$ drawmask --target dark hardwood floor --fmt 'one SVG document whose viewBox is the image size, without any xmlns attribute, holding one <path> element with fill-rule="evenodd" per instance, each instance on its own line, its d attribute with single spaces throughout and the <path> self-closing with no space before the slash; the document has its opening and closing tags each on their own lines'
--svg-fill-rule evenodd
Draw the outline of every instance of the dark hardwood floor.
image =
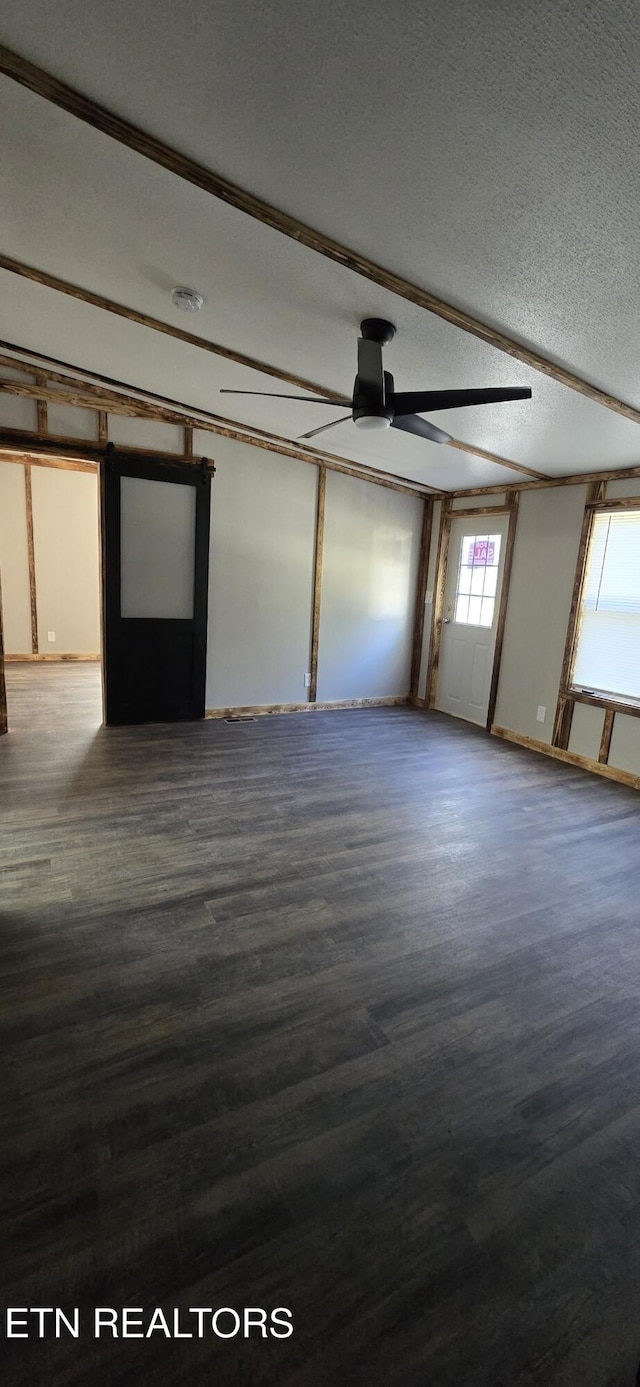
<svg viewBox="0 0 640 1387">
<path fill-rule="evenodd" d="M 489 738 L 455 720 L 402 708 L 282 716 L 231 725 L 224 722 L 101 729 L 97 665 L 8 667 L 10 734 L 0 741 L 2 1045 L 5 1077 L 0 1094 L 2 1306 L 80 1308 L 80 1337 L 2 1341 L 4 1384 L 55 1387 L 256 1383 L 296 1387 L 632 1387 L 640 1351 L 640 802 L 634 792 Z M 195 1332 L 189 1307 L 291 1309 L 293 1337 L 93 1338 L 95 1307 L 143 1307 L 145 1329 L 156 1306 Z"/>
</svg>

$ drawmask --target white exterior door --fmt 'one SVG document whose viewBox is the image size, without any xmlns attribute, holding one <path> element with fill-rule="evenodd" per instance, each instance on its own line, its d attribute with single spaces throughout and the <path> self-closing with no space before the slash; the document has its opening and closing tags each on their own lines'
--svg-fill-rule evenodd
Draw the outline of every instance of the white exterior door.
<svg viewBox="0 0 640 1387">
<path fill-rule="evenodd" d="M 452 519 L 449 547 L 440 650 L 439 670 L 435 705 L 437 709 L 482 726 L 486 725 L 493 668 L 493 662 L 509 516 L 502 515 Z"/>
</svg>

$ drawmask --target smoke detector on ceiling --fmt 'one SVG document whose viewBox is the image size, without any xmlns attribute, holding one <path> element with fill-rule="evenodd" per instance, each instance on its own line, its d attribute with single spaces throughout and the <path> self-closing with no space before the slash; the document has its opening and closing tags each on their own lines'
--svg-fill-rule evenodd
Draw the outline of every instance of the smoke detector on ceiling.
<svg viewBox="0 0 640 1387">
<path fill-rule="evenodd" d="M 192 289 L 181 287 L 176 287 L 172 292 L 172 300 L 175 306 L 182 311 L 191 312 L 199 312 L 203 305 L 204 299 L 203 295 Z"/>
</svg>

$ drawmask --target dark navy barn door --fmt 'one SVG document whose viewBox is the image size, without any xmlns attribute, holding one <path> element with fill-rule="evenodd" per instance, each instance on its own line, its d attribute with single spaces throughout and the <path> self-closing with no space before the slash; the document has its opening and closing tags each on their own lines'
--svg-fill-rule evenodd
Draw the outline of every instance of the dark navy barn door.
<svg viewBox="0 0 640 1387">
<path fill-rule="evenodd" d="M 132 455 L 108 450 L 102 465 L 102 542 L 103 548 L 105 720 L 109 724 L 196 719 L 204 716 L 211 471 L 206 463 L 191 465 L 170 460 L 142 461 Z"/>
</svg>

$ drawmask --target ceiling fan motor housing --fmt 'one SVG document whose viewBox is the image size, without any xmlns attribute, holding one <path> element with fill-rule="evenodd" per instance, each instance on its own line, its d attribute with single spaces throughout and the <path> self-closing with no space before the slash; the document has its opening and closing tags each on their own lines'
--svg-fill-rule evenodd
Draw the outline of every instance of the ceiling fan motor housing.
<svg viewBox="0 0 640 1387">
<path fill-rule="evenodd" d="M 361 390 L 359 377 L 355 375 L 353 402 L 353 420 L 359 429 L 388 429 L 393 421 L 393 406 L 389 403 L 393 397 L 393 378 L 386 369 L 385 376 L 385 390 L 382 395 L 379 391 Z"/>
<path fill-rule="evenodd" d="M 385 429 L 391 426 L 394 415 L 392 404 L 394 383 L 392 375 L 384 370 L 383 377 L 384 384 L 382 390 L 374 390 L 370 388 L 362 389 L 358 376 L 354 383 L 352 414 L 354 423 L 361 429 L 375 430 Z"/>
<path fill-rule="evenodd" d="M 376 318 L 368 318 L 361 321 L 361 336 L 367 340 L 374 341 L 381 345 L 385 345 L 391 341 L 395 335 L 396 331 L 395 326 L 387 320 Z"/>
<path fill-rule="evenodd" d="M 358 372 L 354 385 L 352 408 L 353 422 L 362 430 L 381 430 L 390 427 L 393 421 L 393 379 L 389 373 L 383 370 L 382 346 L 391 339 L 395 332 L 393 325 L 383 319 L 364 319 L 361 324 L 361 336 L 358 341 Z"/>
</svg>

